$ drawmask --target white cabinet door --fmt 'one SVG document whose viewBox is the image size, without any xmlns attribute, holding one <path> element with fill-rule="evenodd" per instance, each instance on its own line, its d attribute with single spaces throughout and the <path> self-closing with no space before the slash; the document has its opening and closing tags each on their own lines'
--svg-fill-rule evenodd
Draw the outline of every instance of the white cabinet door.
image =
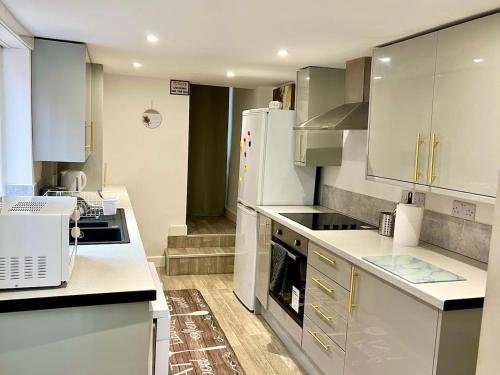
<svg viewBox="0 0 500 375">
<path fill-rule="evenodd" d="M 373 176 L 402 181 L 422 184 L 426 184 L 427 159 L 431 121 L 437 33 L 433 33 L 406 41 L 374 50 L 372 65 L 372 73 L 370 107 L 369 142 L 368 161 L 367 171 L 369 176 Z M 419 151 L 417 154 L 417 147 L 418 137 L 420 137 Z"/>
<path fill-rule="evenodd" d="M 500 162 L 500 32 L 500 13 L 490 16 L 438 31 L 438 40 L 432 132 L 436 135 L 438 143 L 435 149 L 435 155 L 432 185 L 441 188 L 493 197 L 496 197 L 497 173 Z"/>
<path fill-rule="evenodd" d="M 41 39 L 35 39 L 35 46 L 32 56 L 32 103 L 34 159 L 38 161 L 51 161 L 84 162 L 87 156 L 85 145 L 91 135 L 86 127 L 86 115 L 88 111 L 86 107 L 87 80 L 86 53 L 86 46 L 82 44 Z"/>
<path fill-rule="evenodd" d="M 358 276 L 354 278 L 353 301 L 356 306 L 349 315 L 346 349 L 345 375 L 432 375 L 438 319 L 438 311 L 431 307 L 415 299 L 362 270 L 355 270 Z"/>
<path fill-rule="evenodd" d="M 259 213 L 259 220 L 257 253 L 256 276 L 256 296 L 264 308 L 268 309 L 268 298 L 269 284 L 271 261 L 271 219 Z"/>
</svg>

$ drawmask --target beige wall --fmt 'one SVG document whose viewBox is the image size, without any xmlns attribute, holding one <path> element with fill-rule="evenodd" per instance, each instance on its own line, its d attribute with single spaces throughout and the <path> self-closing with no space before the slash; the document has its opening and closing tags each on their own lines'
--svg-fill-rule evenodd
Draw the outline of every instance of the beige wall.
<svg viewBox="0 0 500 375">
<path fill-rule="evenodd" d="M 343 189 L 392 201 L 400 201 L 402 193 L 402 188 L 394 185 L 365 180 L 367 131 L 345 131 L 344 136 L 343 160 L 341 167 L 324 167 L 322 170 L 322 183 Z M 445 214 L 450 215 L 454 198 L 436 194 L 426 193 L 426 208 L 438 212 Z M 476 202 L 476 221 L 487 224 L 491 224 L 493 220 L 494 205 Z"/>
<path fill-rule="evenodd" d="M 231 145 L 231 153 L 229 167 L 228 187 L 227 196 L 226 209 L 234 216 L 236 215 L 237 207 L 238 182 L 240 147 L 239 147 L 241 135 L 242 113 L 245 110 L 255 108 L 266 108 L 272 99 L 272 88 L 263 87 L 256 89 L 242 89 L 234 88 L 233 93 L 232 132 Z"/>
<path fill-rule="evenodd" d="M 189 97 L 169 95 L 169 80 L 104 74 L 104 97 L 103 160 L 107 165 L 107 184 L 122 184 L 126 186 L 130 195 L 144 245 L 148 256 L 162 256 L 165 248 L 168 233 L 175 235 L 185 234 L 188 149 L 189 109 Z M 153 100 L 153 105 L 163 116 L 163 122 L 158 129 L 148 129 L 143 126 L 141 117 L 144 110 L 149 109 Z"/>
</svg>

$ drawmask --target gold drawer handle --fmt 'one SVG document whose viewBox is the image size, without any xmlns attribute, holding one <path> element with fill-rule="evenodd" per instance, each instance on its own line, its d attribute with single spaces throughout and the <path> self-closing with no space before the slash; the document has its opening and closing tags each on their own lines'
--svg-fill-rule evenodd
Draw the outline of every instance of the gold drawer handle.
<svg viewBox="0 0 500 375">
<path fill-rule="evenodd" d="M 329 258 L 317 251 L 314 251 L 314 253 L 324 260 L 332 264 L 332 265 L 336 265 L 336 260 Z"/>
<path fill-rule="evenodd" d="M 308 333 L 318 342 L 325 351 L 330 351 L 331 346 L 332 345 L 326 344 L 319 338 L 319 334 L 318 332 L 314 332 L 308 329 Z"/>
<path fill-rule="evenodd" d="M 328 316 L 324 313 L 321 310 L 319 305 L 311 304 L 311 306 L 316 312 L 317 313 L 324 319 L 328 321 L 332 321 L 333 319 L 333 317 Z"/>
<path fill-rule="evenodd" d="M 334 291 L 334 289 L 328 285 L 324 284 L 321 279 L 317 278 L 312 278 L 312 280 L 316 283 L 323 289 L 329 293 L 333 293 Z"/>
</svg>

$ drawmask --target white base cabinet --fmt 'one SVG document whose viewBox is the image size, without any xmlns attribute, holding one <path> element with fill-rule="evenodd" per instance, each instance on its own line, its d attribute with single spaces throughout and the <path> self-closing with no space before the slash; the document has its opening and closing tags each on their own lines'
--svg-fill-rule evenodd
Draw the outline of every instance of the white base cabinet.
<svg viewBox="0 0 500 375">
<path fill-rule="evenodd" d="M 346 348 L 345 375 L 395 375 L 399 374 L 414 375 L 433 374 L 434 350 L 438 325 L 439 311 L 423 303 L 387 284 L 381 280 L 362 270 L 357 269 L 353 291 L 353 301 L 354 307 L 349 317 Z"/>
<path fill-rule="evenodd" d="M 271 219 L 259 213 L 258 230 L 257 263 L 256 266 L 256 297 L 264 308 L 268 308 L 270 271 L 271 265 Z"/>
<path fill-rule="evenodd" d="M 346 284 L 346 265 L 351 263 L 309 241 L 309 246 L 304 323 L 302 341 L 302 349 L 320 371 L 325 375 L 474 375 L 476 367 L 482 309 L 470 309 L 442 311 L 419 300 L 366 271 L 350 265 L 349 282 Z"/>
</svg>

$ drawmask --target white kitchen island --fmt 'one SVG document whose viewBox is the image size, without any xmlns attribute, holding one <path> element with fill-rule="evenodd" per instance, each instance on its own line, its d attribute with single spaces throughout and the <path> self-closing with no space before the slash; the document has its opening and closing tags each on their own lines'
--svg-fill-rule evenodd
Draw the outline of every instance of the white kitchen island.
<svg viewBox="0 0 500 375">
<path fill-rule="evenodd" d="M 105 189 L 119 194 L 119 207 L 124 208 L 130 241 L 124 244 L 79 245 L 72 276 L 67 284 L 60 287 L 0 291 L 0 374 L 5 375 L 37 374 L 58 375 L 100 374 L 113 375 L 144 375 L 149 373 L 152 326 L 153 322 L 149 302 L 155 300 L 157 291 L 147 261 L 131 203 L 125 187 L 111 186 Z"/>
</svg>

